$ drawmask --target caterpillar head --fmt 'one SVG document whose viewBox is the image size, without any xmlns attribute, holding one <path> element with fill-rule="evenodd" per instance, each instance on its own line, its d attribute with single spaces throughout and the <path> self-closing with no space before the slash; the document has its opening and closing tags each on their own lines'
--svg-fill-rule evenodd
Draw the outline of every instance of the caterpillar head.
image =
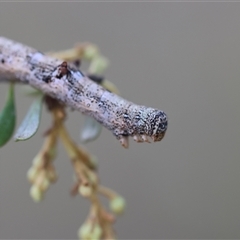
<svg viewBox="0 0 240 240">
<path fill-rule="evenodd" d="M 149 138 L 151 138 L 154 142 L 161 141 L 163 138 L 167 129 L 168 123 L 167 115 L 162 111 L 151 108 L 147 108 L 143 106 L 141 108 L 136 111 L 134 115 L 131 119 L 132 126 L 129 130 L 128 128 L 127 134 L 123 135 L 121 135 L 119 140 L 123 146 L 127 148 L 128 146 L 128 137 L 131 135 L 136 142 L 150 142 Z"/>
<path fill-rule="evenodd" d="M 167 115 L 162 111 L 160 110 L 154 110 L 149 116 L 148 124 L 147 124 L 148 126 L 146 130 L 146 134 L 151 137 L 154 142 L 161 141 L 163 138 L 167 129 L 168 123 Z"/>
</svg>

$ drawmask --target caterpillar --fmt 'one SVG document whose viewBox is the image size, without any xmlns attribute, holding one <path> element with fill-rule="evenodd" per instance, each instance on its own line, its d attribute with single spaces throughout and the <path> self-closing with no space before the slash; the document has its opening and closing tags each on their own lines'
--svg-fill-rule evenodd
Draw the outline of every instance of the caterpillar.
<svg viewBox="0 0 240 240">
<path fill-rule="evenodd" d="M 48 56 L 32 48 L 5 38 L 0 37 L 0 79 L 2 74 L 10 79 L 17 79 L 34 87 L 55 98 L 69 106 L 80 111 L 85 114 L 91 116 L 112 132 L 124 147 L 128 148 L 128 138 L 131 137 L 138 142 L 150 142 L 150 138 L 155 142 L 162 140 L 166 132 L 168 125 L 168 118 L 164 111 L 140 105 L 137 105 L 115 94 L 110 92 L 90 79 L 73 65 Z"/>
</svg>

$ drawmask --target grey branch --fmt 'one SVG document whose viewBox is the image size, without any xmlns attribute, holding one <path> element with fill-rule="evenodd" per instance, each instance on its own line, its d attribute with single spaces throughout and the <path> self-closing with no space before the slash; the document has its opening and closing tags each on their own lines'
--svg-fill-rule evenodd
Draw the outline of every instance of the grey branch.
<svg viewBox="0 0 240 240">
<path fill-rule="evenodd" d="M 94 118 L 112 132 L 124 147 L 128 147 L 128 137 L 131 136 L 136 142 L 150 142 L 149 137 L 154 141 L 159 141 L 164 137 L 168 123 L 166 114 L 163 111 L 138 105 L 128 101 L 115 94 L 108 91 L 88 78 L 76 68 L 70 64 L 46 55 L 30 47 L 0 36 L 0 82 L 5 81 L 13 81 L 28 84 L 48 95 L 62 102 L 68 106 Z"/>
</svg>

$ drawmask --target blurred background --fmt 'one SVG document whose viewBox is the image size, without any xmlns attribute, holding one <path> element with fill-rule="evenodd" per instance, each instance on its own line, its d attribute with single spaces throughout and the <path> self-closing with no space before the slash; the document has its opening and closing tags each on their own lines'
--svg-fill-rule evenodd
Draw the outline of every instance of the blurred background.
<svg viewBox="0 0 240 240">
<path fill-rule="evenodd" d="M 240 3 L 179 3 L 155 3 L 151 2 L 139 3 L 124 2 L 100 3 L 55 2 L 49 3 L 32 2 L 20 3 L 0 3 L 0 35 L 29 45 L 42 51 L 59 50 L 70 48 L 77 42 L 89 41 L 98 45 L 101 51 L 111 62 L 105 77 L 117 85 L 123 97 L 136 103 L 165 110 L 169 118 L 169 128 L 162 142 L 147 144 L 136 143 L 131 139 L 129 150 L 124 149 L 109 131 L 105 129 L 97 140 L 86 145 L 89 151 L 98 156 L 100 168 L 100 177 L 103 184 L 115 190 L 124 196 L 127 202 L 127 208 L 125 214 L 117 220 L 115 226 L 119 239 L 219 238 L 240 238 L 240 55 Z M 79 196 L 73 198 L 68 194 L 72 184 L 73 171 L 69 160 L 61 145 L 55 165 L 59 175 L 59 181 L 49 189 L 43 202 L 39 204 L 34 203 L 28 194 L 30 186 L 25 175 L 43 142 L 42 133 L 51 125 L 51 119 L 44 108 L 40 130 L 30 141 L 16 143 L 12 140 L 5 147 L 0 149 L 0 239 L 76 239 L 78 229 L 87 216 L 89 207 L 88 201 Z M 68 115 L 67 126 L 73 138 L 78 141 L 83 118 L 80 113 L 74 112 Z M 25 115 L 32 100 L 21 92 L 21 88 L 17 87 L 17 96 L 18 126 Z M 6 96 L 7 84 L 0 84 L 0 110 L 3 106 Z"/>
</svg>

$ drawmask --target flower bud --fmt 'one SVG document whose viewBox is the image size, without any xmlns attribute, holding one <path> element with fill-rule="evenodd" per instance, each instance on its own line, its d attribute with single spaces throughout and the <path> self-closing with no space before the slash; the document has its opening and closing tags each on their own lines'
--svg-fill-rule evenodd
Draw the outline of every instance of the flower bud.
<svg viewBox="0 0 240 240">
<path fill-rule="evenodd" d="M 86 223 L 84 224 L 80 227 L 78 231 L 78 235 L 79 239 L 89 239 L 89 235 L 90 237 L 92 227 L 90 223 Z"/>
<path fill-rule="evenodd" d="M 37 167 L 41 166 L 42 162 L 42 154 L 37 154 L 33 160 L 32 162 L 33 166 Z"/>
<path fill-rule="evenodd" d="M 40 202 L 43 198 L 43 193 L 39 187 L 35 185 L 33 185 L 30 189 L 30 195 L 35 202 Z"/>
<path fill-rule="evenodd" d="M 124 198 L 123 198 L 119 196 L 114 198 L 110 201 L 110 208 L 113 212 L 117 214 L 121 214 L 124 210 L 126 206 L 126 204 Z"/>
<path fill-rule="evenodd" d="M 102 231 L 101 227 L 97 224 L 96 224 L 93 229 L 91 235 L 91 239 L 96 240 L 97 240 L 101 239 Z"/>
<path fill-rule="evenodd" d="M 32 166 L 28 171 L 27 174 L 27 178 L 30 182 L 34 182 L 35 178 L 36 178 L 37 174 L 38 171 L 36 167 Z"/>
<path fill-rule="evenodd" d="M 83 58 L 90 61 L 91 60 L 96 57 L 99 53 L 98 48 L 94 45 L 88 45 L 85 49 L 83 54 Z"/>
<path fill-rule="evenodd" d="M 41 189 L 42 191 L 46 191 L 49 187 L 50 185 L 50 181 L 46 178 L 44 178 L 41 184 Z"/>
<path fill-rule="evenodd" d="M 79 193 L 84 197 L 90 197 L 92 194 L 92 190 L 91 186 L 87 185 L 88 186 L 84 185 L 80 185 L 78 191 L 79 189 Z"/>
<path fill-rule="evenodd" d="M 89 68 L 88 72 L 94 74 L 92 73 L 96 74 L 100 74 L 104 72 L 104 71 L 107 67 L 109 62 L 108 61 L 105 57 L 99 56 L 95 58 L 94 58 L 91 63 L 89 67 Z"/>
</svg>

